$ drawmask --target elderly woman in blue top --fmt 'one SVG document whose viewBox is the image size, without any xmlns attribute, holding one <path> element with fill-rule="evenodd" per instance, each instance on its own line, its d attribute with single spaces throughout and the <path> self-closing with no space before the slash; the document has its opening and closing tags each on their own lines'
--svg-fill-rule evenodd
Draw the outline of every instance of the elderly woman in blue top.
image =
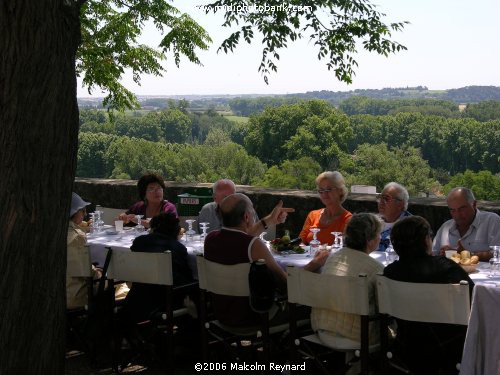
<svg viewBox="0 0 500 375">
<path fill-rule="evenodd" d="M 397 221 L 412 214 L 407 211 L 409 196 L 408 192 L 405 187 L 395 182 L 387 183 L 378 198 L 378 207 L 379 215 L 383 221 L 383 228 L 381 234 L 381 238 L 378 251 L 386 251 L 386 250 L 390 243 L 390 236 L 392 228 Z"/>
</svg>

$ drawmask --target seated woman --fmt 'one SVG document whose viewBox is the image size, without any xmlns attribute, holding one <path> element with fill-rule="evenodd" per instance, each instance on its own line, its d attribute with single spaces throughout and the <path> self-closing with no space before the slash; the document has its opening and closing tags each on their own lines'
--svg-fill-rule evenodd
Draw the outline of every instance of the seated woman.
<svg viewBox="0 0 500 375">
<path fill-rule="evenodd" d="M 78 194 L 72 192 L 72 198 L 67 236 L 67 256 L 69 259 L 75 254 L 84 250 L 87 245 L 86 237 L 85 233 L 80 226 L 83 222 L 84 217 L 86 213 L 86 208 L 90 203 L 83 200 Z M 79 308 L 86 305 L 88 301 L 88 290 L 86 278 L 76 277 L 72 277 L 66 276 L 67 309 L 71 309 Z M 124 298 L 129 289 L 125 284 L 117 284 L 115 292 L 115 298 Z M 95 280 L 101 278 L 101 271 L 92 265 L 93 276 Z"/>
<path fill-rule="evenodd" d="M 170 250 L 172 254 L 172 262 L 173 280 L 174 286 L 183 285 L 193 282 L 192 272 L 188 264 L 188 255 L 186 247 L 178 241 L 178 237 L 180 230 L 179 219 L 172 213 L 162 213 L 152 218 L 151 223 L 151 230 L 149 234 L 137 237 L 134 241 L 131 247 L 131 251 L 158 253 Z M 123 314 L 131 321 L 136 322 L 146 320 L 154 316 L 155 313 L 165 311 L 166 305 L 166 286 L 138 283 L 133 284 L 124 302 Z M 177 305 L 181 305 L 183 297 L 178 301 L 173 301 Z"/>
<path fill-rule="evenodd" d="M 317 238 L 322 244 L 327 243 L 332 246 L 334 238 L 331 232 L 344 232 L 347 223 L 352 216 L 352 213 L 346 210 L 342 205 L 347 196 L 348 192 L 343 176 L 338 171 L 327 171 L 320 174 L 316 179 L 317 190 L 321 200 L 325 207 L 322 209 L 311 211 L 306 218 L 303 228 L 299 235 L 303 243 L 308 244 L 313 238 L 313 234 L 309 228 L 319 228 L 320 232 L 317 234 Z"/>
<path fill-rule="evenodd" d="M 370 253 L 378 248 L 383 223 L 373 214 L 367 213 L 354 214 L 348 223 L 345 232 L 345 247 L 334 253 L 328 258 L 321 273 L 342 276 L 357 276 L 361 273 L 366 273 L 370 283 L 369 301 L 371 313 L 376 313 L 376 299 L 375 294 L 376 274 L 383 270 L 383 265 L 371 257 Z M 313 330 L 317 331 L 320 339 L 327 342 L 331 336 L 345 338 L 356 341 L 360 341 L 360 319 L 358 315 L 337 312 L 332 310 L 313 308 L 311 315 L 311 323 Z M 370 344 L 378 343 L 379 338 L 378 323 L 370 323 L 369 336 Z"/>
<path fill-rule="evenodd" d="M 396 252 L 399 256 L 399 260 L 387 266 L 384 270 L 384 275 L 394 280 L 417 283 L 458 283 L 462 280 L 468 281 L 471 293 L 474 284 L 465 271 L 457 264 L 451 260 L 440 256 L 435 257 L 431 255 L 432 248 L 431 231 L 429 223 L 423 218 L 419 216 L 405 217 L 396 223 L 391 232 L 391 241 Z M 443 324 L 412 322 L 397 320 L 398 327 L 394 350 L 401 356 L 414 374 L 425 374 L 438 373 L 438 364 L 442 363 L 442 367 L 456 373 L 455 366 L 460 361 L 467 327 Z"/>
<path fill-rule="evenodd" d="M 119 215 L 119 220 L 123 220 L 125 225 L 137 225 L 135 215 L 143 215 L 142 220 L 143 225 L 149 228 L 149 219 L 157 215 L 162 212 L 169 213 L 173 213 L 177 218 L 177 213 L 175 205 L 167 201 L 164 197 L 163 192 L 165 188 L 164 182 L 162 177 L 153 173 L 142 175 L 138 182 L 137 186 L 140 200 L 133 205 L 124 213 Z"/>
</svg>

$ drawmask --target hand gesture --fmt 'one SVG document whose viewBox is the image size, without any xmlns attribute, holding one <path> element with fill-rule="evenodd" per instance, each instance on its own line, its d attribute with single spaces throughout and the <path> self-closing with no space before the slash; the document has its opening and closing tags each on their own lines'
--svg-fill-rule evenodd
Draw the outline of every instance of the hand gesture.
<svg viewBox="0 0 500 375">
<path fill-rule="evenodd" d="M 295 212 L 295 208 L 291 208 L 283 207 L 283 202 L 281 199 L 276 206 L 273 209 L 269 215 L 265 218 L 264 219 L 266 223 L 268 226 L 280 224 L 285 222 L 287 217 L 288 213 Z"/>
</svg>

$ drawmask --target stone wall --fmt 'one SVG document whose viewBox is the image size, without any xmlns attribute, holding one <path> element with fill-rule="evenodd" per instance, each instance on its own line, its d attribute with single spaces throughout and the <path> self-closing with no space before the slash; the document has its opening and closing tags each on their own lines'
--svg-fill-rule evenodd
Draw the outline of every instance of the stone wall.
<svg viewBox="0 0 500 375">
<path fill-rule="evenodd" d="M 265 188 L 242 185 L 237 185 L 237 191 L 247 194 L 253 202 L 258 215 L 262 217 L 269 213 L 279 200 L 283 200 L 285 206 L 295 208 L 295 212 L 289 215 L 286 223 L 278 226 L 277 235 L 281 235 L 285 229 L 289 229 L 292 235 L 297 236 L 301 229 L 307 215 L 311 210 L 318 209 L 323 207 L 317 193 L 313 191 Z M 81 195 L 83 199 L 104 207 L 126 209 L 139 199 L 136 186 L 137 180 L 122 180 L 100 179 L 77 178 L 75 182 L 74 191 Z M 446 203 L 444 198 L 415 198 L 410 200 L 408 209 L 413 214 L 425 217 L 430 223 L 435 233 L 442 223 L 450 218 Z M 344 204 L 345 208 L 354 213 L 359 212 L 377 212 L 376 196 L 363 194 L 350 194 Z M 166 182 L 165 198 L 177 204 L 177 195 L 184 193 L 190 188 L 210 188 L 211 184 L 201 183 L 197 184 L 189 183 Z M 478 201 L 478 209 L 490 211 L 500 214 L 500 202 Z"/>
</svg>

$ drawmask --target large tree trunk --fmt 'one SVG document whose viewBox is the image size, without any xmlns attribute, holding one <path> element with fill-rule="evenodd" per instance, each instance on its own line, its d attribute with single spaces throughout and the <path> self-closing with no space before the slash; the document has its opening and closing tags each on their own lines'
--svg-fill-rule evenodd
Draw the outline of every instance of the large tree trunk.
<svg viewBox="0 0 500 375">
<path fill-rule="evenodd" d="M 72 186 L 75 172 L 78 129 L 78 110 L 76 98 L 75 55 L 80 38 L 79 2 L 72 0 L 0 0 L 0 205 L 1 209 L 0 220 L 0 374 L 64 374 L 66 233 Z"/>
</svg>

